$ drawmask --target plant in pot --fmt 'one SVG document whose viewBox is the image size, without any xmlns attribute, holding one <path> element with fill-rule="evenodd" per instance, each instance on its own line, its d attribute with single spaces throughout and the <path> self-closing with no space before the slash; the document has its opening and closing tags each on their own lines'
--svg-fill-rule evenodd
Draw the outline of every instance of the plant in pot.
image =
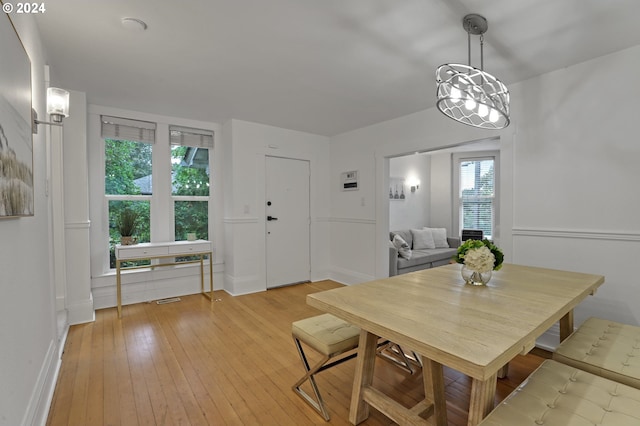
<svg viewBox="0 0 640 426">
<path fill-rule="evenodd" d="M 121 245 L 131 245 L 138 242 L 132 237 L 136 230 L 137 222 L 139 215 L 138 213 L 130 209 L 124 209 L 121 213 L 119 218 L 117 224 L 118 229 L 121 236 Z"/>
</svg>

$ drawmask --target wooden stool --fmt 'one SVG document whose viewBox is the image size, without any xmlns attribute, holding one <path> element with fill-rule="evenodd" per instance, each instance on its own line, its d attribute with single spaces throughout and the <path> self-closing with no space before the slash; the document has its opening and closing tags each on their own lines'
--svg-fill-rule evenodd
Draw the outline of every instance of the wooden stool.
<svg viewBox="0 0 640 426">
<path fill-rule="evenodd" d="M 553 359 L 560 362 L 627 385 L 640 389 L 640 327 L 615 322 L 592 317 L 587 320 L 572 334 L 560 344 L 553 355 Z"/>
<path fill-rule="evenodd" d="M 305 375 L 294 384 L 292 389 L 328 421 L 330 417 L 326 409 L 315 380 L 314 375 L 338 364 L 355 357 L 359 341 L 360 329 L 330 314 L 324 314 L 298 321 L 292 323 L 292 335 L 305 370 Z M 322 359 L 311 368 L 300 342 L 302 342 L 322 355 Z M 308 380 L 315 395 L 315 399 L 301 389 L 301 385 Z M 329 363 L 333 358 L 337 359 Z"/>
<path fill-rule="evenodd" d="M 546 360 L 538 368 L 479 424 L 483 426 L 504 426 L 539 425 L 552 426 L 583 425 L 616 426 L 631 426 L 640 425 L 640 390 L 590 373 L 552 360 Z"/>
</svg>

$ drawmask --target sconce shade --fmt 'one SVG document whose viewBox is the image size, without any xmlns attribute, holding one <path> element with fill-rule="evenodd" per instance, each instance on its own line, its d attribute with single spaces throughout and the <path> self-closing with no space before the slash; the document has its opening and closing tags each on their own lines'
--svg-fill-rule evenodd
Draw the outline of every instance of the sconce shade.
<svg viewBox="0 0 640 426">
<path fill-rule="evenodd" d="M 47 113 L 51 115 L 52 122 L 61 123 L 64 118 L 69 116 L 69 92 L 63 89 L 53 87 L 47 88 Z"/>
</svg>

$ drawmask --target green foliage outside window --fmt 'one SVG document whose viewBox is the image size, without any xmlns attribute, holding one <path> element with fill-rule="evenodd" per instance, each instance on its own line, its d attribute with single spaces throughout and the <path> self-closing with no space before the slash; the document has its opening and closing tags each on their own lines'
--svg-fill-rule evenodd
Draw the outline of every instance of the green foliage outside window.
<svg viewBox="0 0 640 426">
<path fill-rule="evenodd" d="M 172 195 L 177 196 L 184 196 L 203 197 L 202 200 L 176 200 L 174 204 L 175 226 L 175 241 L 186 240 L 188 233 L 195 233 L 198 239 L 209 239 L 208 230 L 208 200 L 204 197 L 208 197 L 210 192 L 209 178 L 209 150 L 205 148 L 199 148 L 183 146 L 174 146 L 171 151 L 172 157 Z"/>
<path fill-rule="evenodd" d="M 474 184 L 472 188 L 463 189 L 461 194 L 462 208 L 462 229 L 477 229 L 482 230 L 485 237 L 490 238 L 493 234 L 493 217 L 495 189 L 494 167 L 493 160 L 463 162 L 463 166 L 468 166 L 473 168 L 473 180 Z M 485 166 L 490 163 L 488 170 Z"/>
<path fill-rule="evenodd" d="M 146 201 L 121 201 L 111 200 L 108 205 L 109 215 L 110 264 L 110 268 L 115 268 L 115 245 L 120 243 L 120 234 L 118 226 L 122 212 L 126 210 L 130 210 L 134 212 L 138 215 L 138 219 L 136 223 L 136 231 L 134 237 L 137 237 L 138 242 L 150 242 L 150 202 Z M 149 261 L 135 262 L 136 265 L 149 264 Z"/>
<path fill-rule="evenodd" d="M 105 195 L 151 195 L 152 191 L 151 181 L 152 171 L 152 145 L 134 141 L 105 139 Z M 137 242 L 150 242 L 150 202 L 146 200 L 108 200 L 110 256 L 110 267 L 115 269 L 115 245 L 120 243 L 120 234 L 118 226 L 122 213 L 127 209 L 136 213 L 138 217 L 136 224 L 136 230 L 133 236 L 137 238 Z M 135 264 L 143 264 L 146 262 L 138 262 Z"/>
<path fill-rule="evenodd" d="M 126 141 L 107 139 L 105 141 L 105 194 L 110 195 L 130 195 L 151 194 L 151 186 L 145 186 L 141 181 L 149 181 L 152 173 L 152 145 L 133 141 Z"/>
</svg>

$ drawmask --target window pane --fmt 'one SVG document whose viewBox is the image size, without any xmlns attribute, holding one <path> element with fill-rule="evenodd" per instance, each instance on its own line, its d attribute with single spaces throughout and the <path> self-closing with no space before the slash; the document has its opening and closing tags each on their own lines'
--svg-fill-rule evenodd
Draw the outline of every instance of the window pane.
<svg viewBox="0 0 640 426">
<path fill-rule="evenodd" d="M 145 143 L 123 140 L 105 139 L 105 194 L 110 195 L 152 195 L 152 145 Z"/>
<path fill-rule="evenodd" d="M 172 146 L 171 152 L 172 162 L 172 195 L 209 196 L 209 149 L 205 148 L 182 146 Z"/>
<path fill-rule="evenodd" d="M 115 245 L 120 243 L 120 233 L 118 229 L 119 218 L 123 211 L 127 209 L 132 210 L 138 214 L 135 231 L 133 236 L 136 237 L 138 242 L 150 242 L 150 201 L 119 201 L 111 200 L 108 202 L 109 216 L 110 257 L 110 267 L 115 269 Z M 138 264 L 149 264 L 149 261 L 135 263 Z"/>
<path fill-rule="evenodd" d="M 195 233 L 196 239 L 201 239 L 208 240 L 208 201 L 175 201 L 175 241 L 187 240 L 187 233 Z"/>
<path fill-rule="evenodd" d="M 460 190 L 461 224 L 463 229 L 478 229 L 483 231 L 485 238 L 492 238 L 493 233 L 494 213 L 495 186 L 494 173 L 494 159 L 484 159 L 482 160 L 462 161 L 460 164 Z"/>
</svg>

